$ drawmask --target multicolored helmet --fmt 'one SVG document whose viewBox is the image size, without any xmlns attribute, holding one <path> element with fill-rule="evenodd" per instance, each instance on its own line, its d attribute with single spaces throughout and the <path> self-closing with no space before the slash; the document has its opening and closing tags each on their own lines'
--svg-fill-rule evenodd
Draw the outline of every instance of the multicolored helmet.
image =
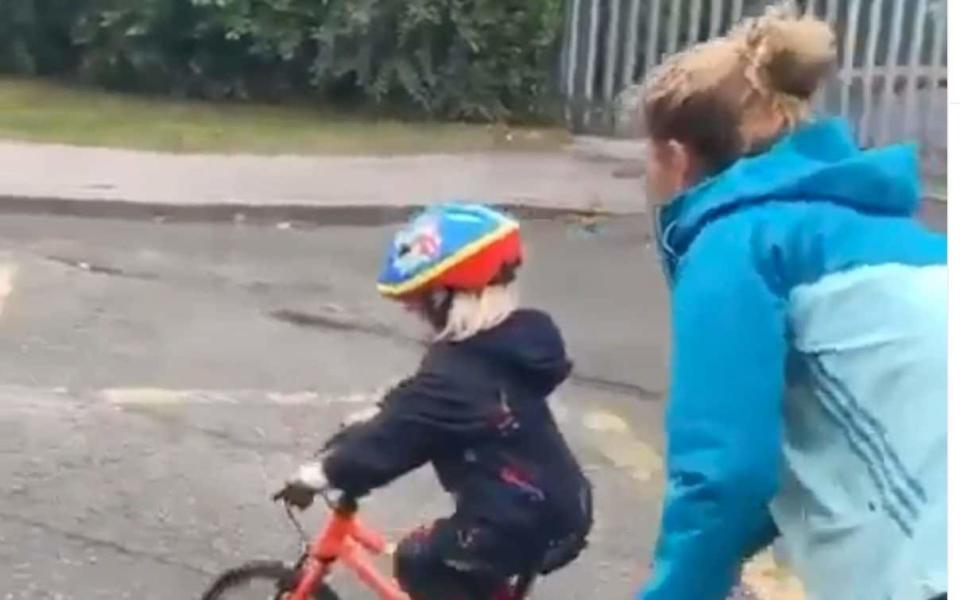
<svg viewBox="0 0 960 600">
<path fill-rule="evenodd" d="M 378 290 L 386 297 L 399 298 L 442 287 L 458 290 L 480 290 L 495 281 L 505 266 L 518 265 L 522 258 L 522 248 L 518 222 L 504 214 L 481 204 L 467 203 L 450 203 L 431 207 L 418 214 L 395 235 L 389 249 L 378 282 Z"/>
</svg>

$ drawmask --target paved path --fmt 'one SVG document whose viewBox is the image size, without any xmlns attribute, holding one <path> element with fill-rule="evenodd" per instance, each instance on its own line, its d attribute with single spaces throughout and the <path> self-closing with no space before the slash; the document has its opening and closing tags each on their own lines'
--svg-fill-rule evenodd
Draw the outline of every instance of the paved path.
<svg viewBox="0 0 960 600">
<path fill-rule="evenodd" d="M 644 206 L 640 182 L 615 178 L 616 161 L 598 160 L 596 152 L 586 149 L 547 153 L 507 153 L 381 157 L 324 157 L 224 155 L 180 155 L 122 150 L 10 142 L 0 142 L 0 197 L 9 206 L 18 197 L 23 205 L 26 199 L 69 200 L 77 203 L 102 201 L 167 206 L 181 209 L 208 206 L 314 207 L 364 207 L 420 205 L 445 199 L 466 198 L 539 208 L 564 209 L 596 209 L 621 213 L 641 212 Z"/>
</svg>

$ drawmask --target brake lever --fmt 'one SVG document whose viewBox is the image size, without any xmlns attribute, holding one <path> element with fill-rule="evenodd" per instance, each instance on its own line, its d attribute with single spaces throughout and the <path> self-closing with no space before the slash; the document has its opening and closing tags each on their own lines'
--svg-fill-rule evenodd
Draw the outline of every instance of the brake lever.
<svg viewBox="0 0 960 600">
<path fill-rule="evenodd" d="M 305 530 L 297 517 L 293 511 L 293 507 L 288 503 L 284 501 L 284 509 L 288 519 L 295 529 L 300 539 L 302 545 L 305 547 L 309 545 L 309 538 Z"/>
</svg>

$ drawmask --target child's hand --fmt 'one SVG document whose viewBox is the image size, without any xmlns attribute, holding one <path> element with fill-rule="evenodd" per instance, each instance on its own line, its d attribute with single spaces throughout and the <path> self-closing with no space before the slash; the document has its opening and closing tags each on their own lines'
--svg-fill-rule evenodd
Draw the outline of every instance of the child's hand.
<svg viewBox="0 0 960 600">
<path fill-rule="evenodd" d="M 273 495 L 274 501 L 280 501 L 303 510 L 309 507 L 312 503 L 315 495 L 324 489 L 327 485 L 327 481 L 320 463 L 312 462 L 300 466 L 294 475 L 288 478 L 284 488 Z"/>
</svg>

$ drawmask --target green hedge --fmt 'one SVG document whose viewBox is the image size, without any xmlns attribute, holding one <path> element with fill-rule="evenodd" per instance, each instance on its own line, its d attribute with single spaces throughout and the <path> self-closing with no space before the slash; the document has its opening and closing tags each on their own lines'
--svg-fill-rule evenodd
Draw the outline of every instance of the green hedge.
<svg viewBox="0 0 960 600">
<path fill-rule="evenodd" d="M 72 77 L 112 89 L 215 98 L 264 98 L 315 97 L 330 101 L 369 103 L 433 116 L 487 120 L 530 117 L 542 113 L 550 96 L 550 81 L 562 20 L 562 0 L 0 0 L 0 71 Z"/>
</svg>

